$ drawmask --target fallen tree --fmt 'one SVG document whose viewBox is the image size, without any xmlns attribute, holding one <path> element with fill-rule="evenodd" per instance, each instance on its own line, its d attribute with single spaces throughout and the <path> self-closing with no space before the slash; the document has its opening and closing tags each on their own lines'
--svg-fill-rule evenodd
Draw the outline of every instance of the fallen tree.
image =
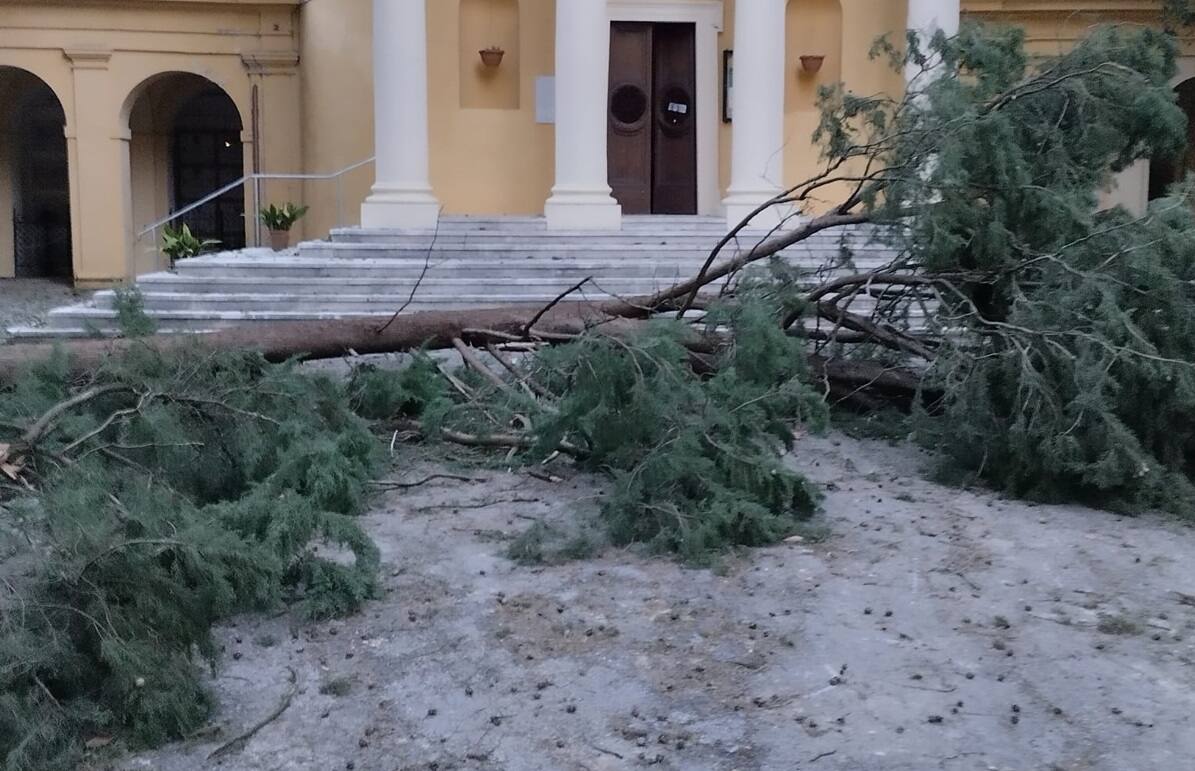
<svg viewBox="0 0 1195 771">
<path fill-rule="evenodd" d="M 204 337 L 210 347 L 256 350 L 272 360 L 425 349 L 478 348 L 522 342 L 552 345 L 596 332 L 632 336 L 651 317 L 709 302 L 712 282 L 729 280 L 724 301 L 748 285 L 770 296 L 783 329 L 808 341 L 826 393 L 864 407 L 917 405 L 916 389 L 933 389 L 933 411 L 966 430 L 942 433 L 928 420 L 922 435 L 942 443 L 961 467 L 1018 493 L 1164 503 L 1162 491 L 1179 489 L 1187 507 L 1192 437 L 1141 417 L 1138 405 L 1119 394 L 1148 390 L 1169 424 L 1191 413 L 1192 353 L 1187 343 L 1191 301 L 1188 193 L 1184 187 L 1139 216 L 1098 209 L 1097 195 L 1115 172 L 1142 158 L 1174 157 L 1183 147 L 1185 119 L 1169 87 L 1176 47 L 1168 34 L 1143 28 L 1101 28 L 1060 57 L 1031 63 L 1019 31 L 967 27 L 956 37 L 911 38 L 903 53 L 882 41 L 875 50 L 901 70 L 912 64 L 921 70 L 901 97 L 824 89 L 818 138 L 824 149 L 824 170 L 758 208 L 783 207 L 786 225 L 729 254 L 749 230 L 749 219 L 726 236 L 695 277 L 648 297 L 579 304 L 563 296 L 546 309 L 514 308 L 401 315 L 382 325 L 366 320 L 303 322 L 221 331 Z M 865 271 L 851 271 L 851 254 L 812 273 L 797 274 L 771 258 L 821 232 L 860 226 L 897 251 L 893 260 Z M 113 351 L 142 346 L 167 351 L 179 343 L 157 337 L 136 341 L 68 343 L 61 347 L 81 371 L 94 366 Z M 0 380 L 11 380 L 26 363 L 48 354 L 45 346 L 0 348 Z M 708 355 L 725 341 L 721 331 L 697 321 L 686 344 Z M 749 269 L 762 262 L 770 269 L 765 277 Z"/>
<path fill-rule="evenodd" d="M 765 544 L 794 531 L 816 506 L 817 491 L 782 462 L 795 431 L 823 424 L 828 400 L 877 409 L 894 404 L 916 412 L 918 432 L 960 470 L 1018 494 L 1195 511 L 1195 223 L 1186 186 L 1139 214 L 1098 210 L 1096 195 L 1115 169 L 1181 149 L 1185 123 L 1167 84 L 1173 71 L 1174 41 L 1151 30 L 1100 29 L 1065 55 L 1031 65 L 1018 32 L 966 29 L 956 37 L 914 41 L 893 63 L 923 70 L 902 98 L 827 90 L 822 94 L 826 170 L 759 207 L 784 207 L 789 223 L 733 253 L 749 222 L 726 237 L 694 278 L 648 297 L 582 304 L 566 293 L 549 305 L 397 315 L 385 323 L 363 319 L 254 326 L 187 338 L 161 336 L 0 347 L 0 511 L 10 520 L 38 526 L 36 557 L 48 566 L 8 590 L 0 610 L 0 647 L 10 665 L 0 671 L 0 748 L 11 768 L 69 767 L 79 753 L 79 730 L 121 730 L 148 743 L 184 735 L 204 718 L 207 704 L 189 659 L 193 650 L 213 655 L 209 626 L 234 611 L 301 597 L 314 615 L 350 611 L 371 592 L 376 554 L 353 522 L 377 446 L 365 435 L 363 417 L 429 439 L 502 450 L 536 465 L 559 456 L 609 476 L 613 487 L 600 512 L 610 537 L 701 560 L 728 546 Z M 897 251 L 891 262 L 857 271 L 849 253 L 809 274 L 771 258 L 819 232 L 861 226 Z M 410 351 L 414 362 L 401 372 L 362 367 L 345 384 L 302 375 L 280 361 Z M 354 552 L 351 564 L 319 558 L 313 546 L 328 540 Z M 464 366 L 453 372 L 423 354 L 430 349 L 454 350 Z"/>
<path fill-rule="evenodd" d="M 903 53 L 881 41 L 875 53 L 890 56 L 898 71 L 911 64 L 921 70 L 901 97 L 824 89 L 818 138 L 824 149 L 824 169 L 758 208 L 783 207 L 785 225 L 737 250 L 751 223 L 745 220 L 716 247 L 697 276 L 648 297 L 579 304 L 564 296 L 547 308 L 513 308 L 400 315 L 383 325 L 365 320 L 304 322 L 219 331 L 203 338 L 211 347 L 256 350 L 272 360 L 383 352 L 565 342 L 594 332 L 631 336 L 654 316 L 709 303 L 712 282 L 728 280 L 724 301 L 750 286 L 769 297 L 783 329 L 808 341 L 826 393 L 864 407 L 917 404 L 916 389 L 933 390 L 932 411 L 967 430 L 945 434 L 924 421 L 922 435 L 944 445 L 962 468 L 1018 493 L 1164 504 L 1162 491 L 1181 488 L 1186 507 L 1192 438 L 1142 418 L 1137 404 L 1118 395 L 1147 389 L 1170 425 L 1189 414 L 1193 356 L 1187 342 L 1191 301 L 1188 191 L 1182 187 L 1141 215 L 1099 210 L 1096 193 L 1121 169 L 1141 158 L 1174 157 L 1183 147 L 1185 118 L 1169 88 L 1176 46 L 1168 34 L 1143 28 L 1100 28 L 1064 55 L 1031 63 L 1019 31 L 967 27 L 956 37 L 911 38 Z M 810 273 L 797 273 L 771 258 L 818 233 L 860 227 L 897 251 L 894 260 L 856 272 L 845 241 L 843 258 Z M 134 341 L 69 343 L 61 346 L 80 371 L 94 366 L 112 351 L 142 346 L 162 351 L 180 344 L 166 337 Z M 49 348 L 35 345 L 0 348 L 0 381 L 13 379 L 26 363 L 46 355 Z M 707 356 L 725 341 L 723 331 L 697 321 L 686 344 Z"/>
</svg>

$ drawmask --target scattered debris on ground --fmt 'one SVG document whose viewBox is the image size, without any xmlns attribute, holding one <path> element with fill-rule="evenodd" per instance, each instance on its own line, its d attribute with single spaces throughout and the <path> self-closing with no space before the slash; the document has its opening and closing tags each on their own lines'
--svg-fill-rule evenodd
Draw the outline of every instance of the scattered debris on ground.
<svg viewBox="0 0 1195 771">
<path fill-rule="evenodd" d="M 84 301 L 90 292 L 76 292 L 68 283 L 46 279 L 0 279 L 0 344 L 8 338 L 7 329 L 14 326 L 44 326 L 45 314 L 51 309 Z"/>
<path fill-rule="evenodd" d="M 1045 768 L 1126 771 L 1185 767 L 1195 750 L 1195 576 L 1188 567 L 1195 531 L 1161 517 L 1126 518 L 1073 506 L 1035 506 L 934 484 L 919 474 L 927 458 L 912 447 L 833 435 L 801 439 L 792 462 L 826 490 L 824 523 L 832 534 L 744 552 L 707 571 L 623 550 L 553 566 L 521 566 L 504 557 L 509 544 L 537 520 L 556 528 L 596 502 L 603 491 L 586 475 L 550 481 L 519 472 L 469 470 L 480 482 L 431 475 L 465 475 L 450 464 L 400 463 L 392 479 L 424 484 L 386 492 L 363 522 L 382 550 L 385 594 L 354 617 L 310 627 L 288 617 L 243 619 L 218 631 L 226 660 L 212 683 L 220 705 L 211 729 L 188 742 L 118 762 L 94 762 L 92 769 L 187 771 L 194 769 L 563 769 L 812 769 L 816 771 Z M 273 713 L 294 686 L 293 702 L 234 753 L 209 762 L 212 751 Z"/>
</svg>

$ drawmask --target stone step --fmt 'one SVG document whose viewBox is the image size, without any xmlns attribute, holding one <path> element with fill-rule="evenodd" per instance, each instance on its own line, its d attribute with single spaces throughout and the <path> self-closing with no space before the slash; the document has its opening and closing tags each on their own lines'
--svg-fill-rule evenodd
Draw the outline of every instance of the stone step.
<svg viewBox="0 0 1195 771">
<path fill-rule="evenodd" d="M 160 311 L 240 311 L 244 312 L 281 311 L 358 314 L 392 311 L 410 303 L 409 307 L 482 307 L 488 304 L 546 304 L 569 288 L 567 284 L 546 292 L 532 288 L 504 287 L 502 292 L 480 291 L 471 293 L 419 290 L 413 297 L 409 294 L 312 294 L 143 292 L 142 299 L 146 312 L 153 316 Z M 650 293 L 653 287 L 642 287 L 612 294 L 591 288 L 576 294 L 577 300 L 599 302 L 621 295 Z M 112 296 L 101 293 L 92 302 L 95 308 L 109 309 L 113 307 Z"/>
<path fill-rule="evenodd" d="M 306 242 L 292 250 L 248 249 L 238 253 L 221 253 L 180 261 L 173 271 L 144 275 L 138 281 L 146 310 L 164 331 L 205 331 L 239 324 L 306 319 L 388 316 L 401 306 L 409 312 L 434 309 L 471 309 L 518 303 L 540 307 L 586 276 L 595 280 L 583 295 L 588 301 L 647 294 L 695 275 L 726 230 L 725 222 L 715 217 L 625 217 L 622 232 L 549 232 L 542 217 L 444 217 L 436 231 L 336 230 L 330 241 Z M 896 252 L 875 239 L 875 228 L 855 228 L 845 232 L 824 232 L 785 251 L 782 257 L 792 265 L 823 274 L 848 251 L 855 270 L 870 270 L 890 261 Z M 12 332 L 17 338 L 109 334 L 118 329 L 113 292 L 98 292 L 90 303 L 57 309 L 48 313 L 45 327 L 21 327 Z M 765 234 L 755 231 L 742 235 L 722 253 L 726 257 L 752 246 Z M 875 301 L 864 297 L 855 308 L 864 313 Z"/>
<path fill-rule="evenodd" d="M 547 231 L 547 220 L 541 216 L 511 216 L 505 215 L 483 216 L 447 215 L 440 217 L 437 226 L 423 230 L 446 232 L 464 230 L 494 230 L 526 232 Z M 699 229 L 727 231 L 726 219 L 719 217 L 695 215 L 629 215 L 622 218 L 621 231 L 638 230 L 662 231 L 667 230 Z M 415 229 L 389 228 L 359 228 L 368 231 L 411 232 Z M 553 232 L 569 233 L 607 233 L 620 231 L 598 230 L 570 230 Z M 340 228 L 338 232 L 356 228 Z"/>
<path fill-rule="evenodd" d="M 335 235 L 362 233 L 387 233 L 391 234 L 481 232 L 553 233 L 568 236 L 584 236 L 628 233 L 700 232 L 721 235 L 729 231 L 726 220 L 720 217 L 681 215 L 631 215 L 623 217 L 620 230 L 548 230 L 546 219 L 541 217 L 495 216 L 442 216 L 436 227 L 419 229 L 389 228 L 336 228 L 331 232 Z M 856 225 L 848 227 L 836 228 L 833 232 L 874 232 L 885 227 L 874 225 Z M 753 223 L 741 231 L 748 233 L 766 233 L 770 228 Z M 792 219 L 786 229 L 793 229 L 802 224 L 802 220 Z"/>
<path fill-rule="evenodd" d="M 384 281 L 416 278 L 421 275 L 431 278 L 470 278 L 502 283 L 538 277 L 579 280 L 587 276 L 598 278 L 641 278 L 665 280 L 685 279 L 697 272 L 705 258 L 630 261 L 500 257 L 469 260 L 441 258 L 437 255 L 428 261 L 425 257 L 400 259 L 372 258 L 345 260 L 306 257 L 242 258 L 221 256 L 203 257 L 180 261 L 175 268 L 177 276 L 236 277 L 258 277 L 264 279 L 341 279 L 355 278 Z M 864 270 L 878 266 L 892 258 L 890 253 L 855 255 L 855 266 Z M 808 270 L 822 269 L 826 258 L 787 254 L 789 261 Z M 140 280 L 151 283 L 160 279 L 153 274 Z"/>
<path fill-rule="evenodd" d="M 244 324 L 307 320 L 330 320 L 350 318 L 387 318 L 405 302 L 401 299 L 396 306 L 370 309 L 339 310 L 304 307 L 300 309 L 272 308 L 216 308 L 206 305 L 198 309 L 154 309 L 148 313 L 163 332 L 191 332 L 225 328 Z M 110 307 L 72 306 L 53 310 L 46 318 L 45 327 L 15 327 L 8 331 L 15 337 L 50 338 L 54 337 L 106 335 L 119 331 L 118 313 Z M 538 308 L 552 298 L 541 298 L 536 302 L 498 302 L 491 296 L 478 303 L 475 298 L 437 298 L 433 301 L 416 301 L 407 306 L 405 313 L 434 310 L 473 310 L 503 306 L 519 306 Z M 871 303 L 861 302 L 851 308 L 857 312 L 865 313 Z M 910 321 L 915 326 L 922 313 L 910 313 Z"/>
<path fill-rule="evenodd" d="M 401 241 L 388 244 L 372 243 L 305 242 L 299 246 L 299 256 L 307 258 L 334 259 L 394 259 L 413 258 L 426 259 L 429 254 L 438 259 L 456 259 L 465 260 L 499 256 L 503 259 L 535 258 L 565 260 L 594 260 L 628 262 L 679 259 L 703 260 L 710 254 L 710 247 L 672 243 L 664 243 L 646 246 L 599 242 L 579 243 L 536 243 L 522 239 L 518 244 L 472 243 L 413 243 Z M 842 252 L 839 244 L 812 244 L 806 243 L 784 251 L 785 256 L 797 255 L 831 259 Z M 880 244 L 847 247 L 855 255 L 895 254 L 890 247 Z M 723 253 L 726 258 L 741 252 L 733 249 Z"/>
<path fill-rule="evenodd" d="M 349 318 L 389 318 L 395 308 L 365 312 L 348 313 L 331 311 L 293 310 L 156 310 L 149 315 L 156 321 L 161 329 L 190 332 L 225 328 L 242 324 L 308 320 L 327 320 Z M 54 336 L 53 332 L 65 333 L 70 330 L 83 330 L 85 335 L 118 331 L 117 312 L 110 308 L 83 306 L 71 306 L 66 308 L 56 309 L 47 314 L 45 327 L 39 327 L 42 337 Z M 488 298 L 485 303 L 413 303 L 406 309 L 407 313 L 430 310 L 476 309 L 496 307 L 504 304 Z"/>
<path fill-rule="evenodd" d="M 519 243 L 551 243 L 555 244 L 598 243 L 636 245 L 649 245 L 663 243 L 683 244 L 708 249 L 717 244 L 724 235 L 722 231 L 628 231 L 601 233 L 563 233 L 551 231 L 522 232 L 516 231 L 402 231 L 349 230 L 331 232 L 330 243 L 370 243 L 383 244 L 400 243 L 425 244 L 488 243 L 506 246 Z M 879 241 L 876 234 L 861 232 L 845 233 L 826 231 L 807 238 L 803 243 L 864 245 Z M 739 233 L 731 242 L 747 247 L 758 243 L 768 237 L 766 232 Z"/>
<path fill-rule="evenodd" d="M 448 295 L 483 295 L 500 286 L 504 295 L 528 293 L 539 295 L 557 293 L 570 287 L 586 276 L 533 277 L 501 282 L 488 275 L 473 277 L 427 275 L 421 279 L 416 275 L 406 277 L 346 278 L 256 276 L 186 275 L 163 273 L 144 277 L 137 282 L 143 294 L 181 293 L 198 294 L 264 294 L 318 296 L 351 295 L 407 295 L 417 286 L 421 295 L 431 294 Z M 673 284 L 679 276 L 657 276 L 637 277 L 616 276 L 597 280 L 590 290 L 620 294 L 647 292 Z M 99 292 L 97 298 L 108 302 L 113 292 Z"/>
</svg>

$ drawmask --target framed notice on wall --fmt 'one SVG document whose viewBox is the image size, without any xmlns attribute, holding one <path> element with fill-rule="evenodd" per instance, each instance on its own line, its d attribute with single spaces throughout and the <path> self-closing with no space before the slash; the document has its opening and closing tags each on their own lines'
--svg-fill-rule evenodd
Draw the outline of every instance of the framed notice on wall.
<svg viewBox="0 0 1195 771">
<path fill-rule="evenodd" d="M 722 94 L 722 121 L 726 123 L 732 122 L 733 116 L 732 110 L 733 108 L 732 102 L 734 70 L 733 63 L 733 50 L 728 49 L 723 51 Z"/>
</svg>

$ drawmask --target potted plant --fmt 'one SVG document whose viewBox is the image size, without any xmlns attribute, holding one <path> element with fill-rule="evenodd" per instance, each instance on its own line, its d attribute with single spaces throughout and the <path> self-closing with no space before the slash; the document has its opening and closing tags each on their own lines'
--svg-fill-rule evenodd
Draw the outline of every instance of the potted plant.
<svg viewBox="0 0 1195 771">
<path fill-rule="evenodd" d="M 188 225 L 183 224 L 177 229 L 166 227 L 163 232 L 163 242 L 162 251 L 169 258 L 171 270 L 173 269 L 177 260 L 197 256 L 210 247 L 221 244 L 220 240 L 210 239 L 200 239 L 193 234 Z"/>
<path fill-rule="evenodd" d="M 294 224 L 307 213 L 309 207 L 296 205 L 289 202 L 280 208 L 272 204 L 260 210 L 259 215 L 261 221 L 269 231 L 271 246 L 275 251 L 287 249 L 290 244 L 290 231 Z"/>
<path fill-rule="evenodd" d="M 498 46 L 490 46 L 490 47 L 480 50 L 479 54 L 484 65 L 489 68 L 495 68 L 499 66 L 505 54 L 505 50 Z"/>
</svg>

